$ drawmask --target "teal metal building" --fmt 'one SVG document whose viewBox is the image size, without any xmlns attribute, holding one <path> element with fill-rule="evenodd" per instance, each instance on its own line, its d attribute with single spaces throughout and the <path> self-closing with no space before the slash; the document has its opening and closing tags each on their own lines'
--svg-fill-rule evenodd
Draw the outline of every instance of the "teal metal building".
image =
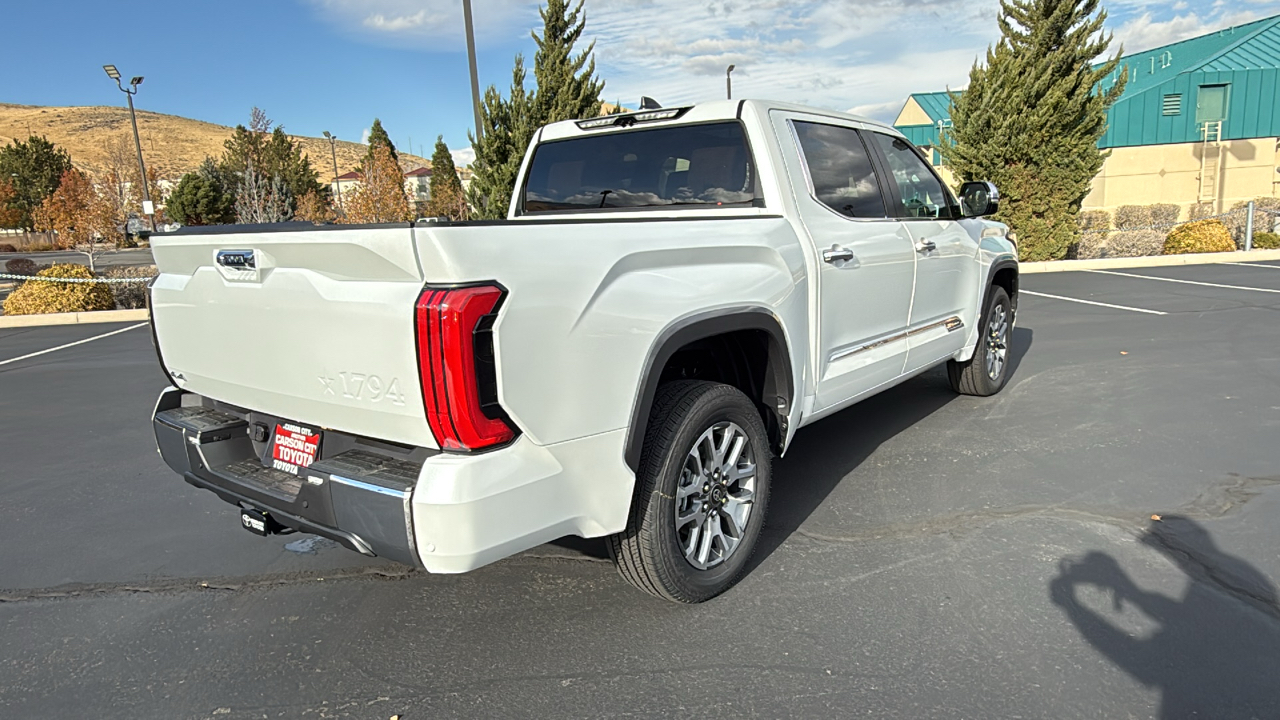
<svg viewBox="0 0 1280 720">
<path fill-rule="evenodd" d="M 1118 197 L 1106 198 L 1109 180 L 1132 177 L 1133 182 L 1150 182 L 1150 176 L 1195 174 L 1194 183 L 1188 185 L 1186 176 L 1156 183 L 1163 197 L 1152 197 L 1148 202 L 1174 202 L 1186 205 L 1209 202 L 1220 205 L 1235 198 L 1274 196 L 1280 187 L 1275 144 L 1280 135 L 1280 14 L 1175 43 L 1123 56 L 1119 69 L 1102 83 L 1104 89 L 1115 84 L 1123 73 L 1129 74 L 1123 96 L 1109 109 L 1107 130 L 1097 145 L 1113 151 L 1086 206 L 1105 207 L 1147 200 L 1139 188 L 1117 188 Z M 932 150 L 935 165 L 941 162 L 936 150 L 940 132 L 950 125 L 950 99 L 947 91 L 911 94 L 894 124 L 915 144 Z M 1186 154 L 1168 146 L 1186 146 Z"/>
</svg>

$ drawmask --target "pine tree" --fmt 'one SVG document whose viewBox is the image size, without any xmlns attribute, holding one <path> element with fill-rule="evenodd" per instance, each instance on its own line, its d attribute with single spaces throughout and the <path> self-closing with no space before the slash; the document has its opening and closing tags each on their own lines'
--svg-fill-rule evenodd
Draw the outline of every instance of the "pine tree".
<svg viewBox="0 0 1280 720">
<path fill-rule="evenodd" d="M 1075 216 L 1106 156 L 1096 145 L 1106 128 L 1106 112 L 1124 90 L 1124 77 L 1105 90 L 1102 82 L 1117 69 L 1119 53 L 1095 68 L 1090 62 L 1106 52 L 1112 36 L 1101 31 L 1107 15 L 1097 0 L 1002 0 L 998 22 L 1002 36 L 994 48 L 989 48 L 984 63 L 974 62 L 968 89 L 951 95 L 953 127 L 943 135 L 941 151 L 946 163 L 963 180 L 992 180 L 1001 191 L 1002 201 L 998 218 L 1008 223 L 1016 235 L 1022 260 L 1063 259 L 1078 236 Z"/>
<path fill-rule="evenodd" d="M 438 136 L 432 159 L 432 174 L 430 182 L 430 197 L 426 215 L 434 217 L 447 217 L 452 220 L 466 220 L 469 214 L 465 195 L 461 181 L 449 150 L 442 137 Z"/>
<path fill-rule="evenodd" d="M 395 146 L 388 134 L 383 127 L 379 119 L 375 118 L 370 130 L 367 142 L 369 148 L 366 154 L 365 162 L 371 162 L 374 158 L 374 149 L 379 146 L 387 148 L 390 152 L 390 157 L 398 163 L 399 159 Z"/>
<path fill-rule="evenodd" d="M 481 109 L 482 140 L 471 139 L 477 157 L 472 167 L 474 173 L 469 192 L 470 203 L 477 218 L 496 219 L 505 216 L 521 163 L 533 134 L 538 127 L 551 122 L 597 116 L 600 112 L 600 94 L 605 84 L 596 77 L 592 44 L 575 56 L 574 47 L 585 29 L 586 17 L 581 0 L 571 10 L 566 0 L 549 0 L 540 11 L 544 24 L 542 35 L 531 33 L 537 47 L 534 70 L 536 89 L 530 93 L 523 87 L 526 76 L 522 56 L 517 55 L 509 97 L 504 99 L 492 85 L 486 92 Z"/>
<path fill-rule="evenodd" d="M 14 192 L 7 205 L 19 214 L 18 225 L 29 230 L 34 227 L 32 214 L 41 203 L 58 189 L 61 180 L 72 167 L 72 162 L 68 153 L 43 137 L 33 135 L 25 142 L 15 140 L 0 149 L 0 176 L 11 182 Z"/>
<path fill-rule="evenodd" d="M 209 225 L 235 222 L 235 183 L 228 182 L 213 160 L 207 157 L 198 170 L 183 176 L 168 198 L 166 213 L 172 219 L 184 225 Z"/>
</svg>

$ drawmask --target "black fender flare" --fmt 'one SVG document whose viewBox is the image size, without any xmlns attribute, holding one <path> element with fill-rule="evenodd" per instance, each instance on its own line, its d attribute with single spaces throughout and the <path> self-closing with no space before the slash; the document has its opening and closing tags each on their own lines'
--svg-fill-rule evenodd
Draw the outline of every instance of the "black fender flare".
<svg viewBox="0 0 1280 720">
<path fill-rule="evenodd" d="M 685 316 L 671 323 L 654 340 L 643 364 L 624 447 L 624 460 L 634 473 L 638 470 L 650 413 L 663 369 L 674 353 L 691 342 L 731 332 L 745 330 L 761 330 L 769 336 L 768 362 L 762 399 L 769 410 L 778 414 L 781 430 L 778 446 L 785 441 L 787 418 L 793 406 L 794 389 L 789 348 L 780 322 L 772 311 L 762 307 L 744 306 L 718 309 Z M 777 453 L 782 447 L 775 447 Z"/>
<path fill-rule="evenodd" d="M 994 278 L 999 271 L 1009 269 L 1013 271 L 1013 286 L 1010 298 L 1014 318 L 1016 318 L 1018 299 L 1019 277 L 1019 265 L 1017 261 L 1010 258 L 1005 258 L 993 262 L 988 271 L 986 281 L 982 290 L 983 303 L 979 311 L 979 322 L 989 300 L 991 289 L 994 285 Z"/>
</svg>

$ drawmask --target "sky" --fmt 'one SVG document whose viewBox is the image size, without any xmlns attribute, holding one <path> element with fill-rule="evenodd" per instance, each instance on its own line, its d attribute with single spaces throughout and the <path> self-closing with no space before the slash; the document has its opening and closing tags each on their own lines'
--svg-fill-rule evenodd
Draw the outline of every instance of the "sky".
<svg viewBox="0 0 1280 720">
<path fill-rule="evenodd" d="M 460 161 L 470 160 L 467 131 L 474 126 L 460 0 L 209 0 L 164 1 L 5 0 L 4 74 L 0 74 L 0 102 L 36 105 L 122 105 L 123 97 L 100 67 L 111 62 L 126 76 L 146 77 L 135 102 L 139 108 L 229 125 L 248 122 L 251 107 L 258 106 L 291 133 L 318 137 L 325 129 L 345 140 L 361 140 L 377 116 L 398 146 L 429 156 L 436 136 L 441 134 Z M 643 94 L 669 106 L 725 97 L 725 68 L 732 63 L 734 97 L 767 98 L 855 112 L 891 122 L 910 93 L 964 87 L 971 65 L 998 36 L 995 0 L 586 0 L 587 37 L 594 41 L 598 73 L 605 81 L 604 99 L 634 108 Z M 1105 3 L 1115 44 L 1132 53 L 1280 12 L 1280 0 L 1111 0 Z M 541 27 L 537 0 L 473 0 L 481 87 L 509 87 L 514 55 L 523 52 L 531 69 L 535 47 L 528 31 Z"/>
</svg>

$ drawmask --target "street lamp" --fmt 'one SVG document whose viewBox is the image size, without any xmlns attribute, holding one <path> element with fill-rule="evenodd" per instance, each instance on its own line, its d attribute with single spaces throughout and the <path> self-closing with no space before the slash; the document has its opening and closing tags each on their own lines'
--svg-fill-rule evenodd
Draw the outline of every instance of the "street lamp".
<svg viewBox="0 0 1280 720">
<path fill-rule="evenodd" d="M 143 195 L 143 213 L 148 216 L 152 233 L 156 230 L 154 215 L 154 206 L 149 194 L 149 184 L 144 164 L 132 96 L 136 94 L 138 85 L 142 84 L 144 78 L 140 76 L 132 77 L 127 90 L 121 82 L 121 75 L 114 65 L 109 64 L 102 66 L 108 77 L 116 81 L 118 88 L 127 95 L 130 114 L 140 172 L 140 176 Z"/>
<path fill-rule="evenodd" d="M 731 74 L 734 70 L 736 66 L 733 63 L 727 66 L 726 75 L 726 83 L 727 99 L 732 99 L 732 95 Z"/>
<path fill-rule="evenodd" d="M 471 6 L 470 0 L 463 0 L 464 23 L 467 47 L 475 124 L 477 144 L 482 140 L 481 108 L 473 26 Z"/>
<path fill-rule="evenodd" d="M 326 130 L 322 135 L 330 141 L 333 164 L 334 180 L 334 192 L 337 197 L 340 211 L 345 214 L 342 198 L 340 184 L 338 178 L 338 168 L 336 160 L 336 137 Z"/>
</svg>

